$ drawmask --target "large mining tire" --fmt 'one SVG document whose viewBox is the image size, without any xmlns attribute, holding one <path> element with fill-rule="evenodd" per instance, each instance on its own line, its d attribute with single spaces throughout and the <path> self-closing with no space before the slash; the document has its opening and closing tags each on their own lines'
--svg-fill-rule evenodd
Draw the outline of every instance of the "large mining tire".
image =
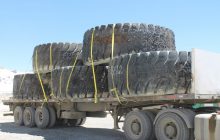
<svg viewBox="0 0 220 140">
<path fill-rule="evenodd" d="M 13 97 L 17 99 L 31 99 L 29 100 L 36 99 L 44 99 L 42 88 L 40 84 L 39 78 L 37 75 L 37 74 L 28 73 L 26 74 L 16 75 L 14 76 L 13 87 Z M 40 77 L 42 81 L 43 87 L 45 91 L 47 97 L 49 97 L 50 93 L 49 83 L 50 79 L 49 80 L 48 74 L 40 74 Z"/>
<path fill-rule="evenodd" d="M 81 54 L 82 44 L 78 44 L 72 43 L 73 44 L 67 43 L 47 43 L 49 44 L 44 44 L 36 46 L 33 53 L 32 63 L 33 65 L 33 70 L 36 72 L 45 73 L 49 72 L 54 69 L 66 66 L 70 66 L 74 65 L 75 59 L 76 61 L 76 65 L 82 65 L 81 56 Z M 37 58 L 36 56 L 37 54 Z"/>
<path fill-rule="evenodd" d="M 149 140 L 147 139 L 152 140 L 151 137 L 152 137 L 153 129 L 153 124 L 151 120 L 144 112 L 140 111 L 132 111 L 128 113 L 125 118 L 124 127 L 125 135 L 128 140 Z"/>
<path fill-rule="evenodd" d="M 35 115 L 35 109 L 32 107 L 26 107 L 24 111 L 23 116 L 24 125 L 28 127 L 34 127 L 35 125 L 35 117 L 34 119 Z"/>
<path fill-rule="evenodd" d="M 119 23 L 114 26 L 113 24 L 105 25 L 98 26 L 89 30 L 85 32 L 84 36 L 82 52 L 82 57 L 85 64 L 90 64 L 91 52 L 91 42 L 93 30 L 94 30 L 93 48 L 92 50 L 93 56 L 93 60 L 96 62 L 100 61 L 99 63 L 109 63 L 109 58 L 120 55 L 135 52 L 161 51 L 166 50 L 175 50 L 175 40 L 174 33 L 170 29 L 150 24 L 149 25 L 141 23 L 142 24 L 128 24 L 130 23 L 121 24 Z M 114 47 L 112 53 L 112 38 L 113 28 L 114 30 Z"/>
<path fill-rule="evenodd" d="M 13 98 L 18 99 L 22 99 L 23 97 L 23 92 L 24 92 L 22 79 L 26 78 L 23 76 L 25 75 L 15 75 L 13 81 Z"/>
<path fill-rule="evenodd" d="M 24 108 L 20 106 L 16 106 L 13 113 L 14 117 L 14 121 L 16 125 L 21 126 L 24 124 L 23 117 Z"/>
<path fill-rule="evenodd" d="M 191 53 L 183 51 L 182 52 L 170 51 L 153 51 L 151 52 L 144 52 L 136 54 L 120 56 L 121 57 L 116 58 L 111 61 L 108 75 L 109 85 L 109 89 L 113 89 L 116 88 L 120 96 L 135 96 L 139 95 L 150 96 L 157 94 L 157 95 L 172 94 L 182 94 L 189 93 L 191 86 L 191 78 L 192 80 L 191 71 Z M 113 91 L 111 95 L 114 95 Z"/>
<path fill-rule="evenodd" d="M 37 126 L 37 127 L 42 129 L 47 127 L 48 126 L 50 117 L 48 116 L 50 115 L 48 109 L 44 106 L 42 107 L 37 107 L 36 111 L 35 112 L 35 122 Z"/>
<path fill-rule="evenodd" d="M 64 67 L 60 69 L 56 69 L 52 71 L 52 79 L 51 89 L 56 97 L 60 99 L 65 99 L 84 98 L 94 98 L 94 91 L 95 91 L 94 87 L 94 83 L 92 71 L 92 68 L 88 66 L 76 66 L 74 67 Z M 103 92 L 108 92 L 107 70 L 108 69 L 104 66 L 96 66 L 95 69 L 96 82 L 98 93 L 98 97 L 101 97 Z"/>
<path fill-rule="evenodd" d="M 183 119 L 178 115 L 174 113 L 170 112 L 166 112 L 168 113 L 164 113 L 158 117 L 157 121 L 155 123 L 155 133 L 158 140 L 189 140 L 190 138 L 190 130 L 187 126 Z"/>
</svg>

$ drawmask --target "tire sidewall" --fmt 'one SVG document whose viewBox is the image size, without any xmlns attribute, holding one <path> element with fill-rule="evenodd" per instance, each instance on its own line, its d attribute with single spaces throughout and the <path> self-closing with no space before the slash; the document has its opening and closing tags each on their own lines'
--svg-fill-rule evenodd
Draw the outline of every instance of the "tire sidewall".
<svg viewBox="0 0 220 140">
<path fill-rule="evenodd" d="M 188 140 L 189 138 L 189 130 L 186 125 L 183 119 L 178 115 L 174 113 L 165 113 L 160 116 L 159 117 L 156 122 L 155 125 L 155 133 L 158 140 L 169 140 L 165 134 L 164 129 L 165 129 L 165 125 L 169 122 L 173 122 L 175 125 L 177 129 L 177 137 L 174 139 L 172 140 Z"/>
<path fill-rule="evenodd" d="M 48 126 L 49 122 L 49 112 L 47 108 L 45 107 L 37 107 L 35 114 L 35 122 L 38 128 L 46 128 Z M 39 115 L 41 112 L 42 114 L 42 121 L 40 120 Z"/>
<path fill-rule="evenodd" d="M 35 112 L 34 108 L 30 107 L 26 107 L 24 111 L 23 116 L 24 125 L 28 127 L 33 127 L 35 124 Z M 28 114 L 29 116 L 30 114 L 30 121 L 26 118 Z"/>
<path fill-rule="evenodd" d="M 15 124 L 20 126 L 24 124 L 23 117 L 24 108 L 20 106 L 17 106 L 14 110 L 14 120 Z M 18 118 L 16 117 L 18 116 Z M 18 115 L 17 114 L 18 112 Z"/>
<path fill-rule="evenodd" d="M 151 138 L 150 137 L 152 133 L 153 129 L 150 130 L 149 128 L 152 128 L 152 124 L 149 122 L 151 122 L 147 115 L 146 116 L 143 112 L 139 111 L 133 111 L 129 113 L 128 113 L 125 119 L 124 125 L 124 129 L 127 139 L 132 140 L 142 140 L 147 138 Z M 135 120 L 136 118 L 139 122 L 141 126 L 141 131 L 139 136 L 138 136 L 134 134 L 133 133 L 131 129 L 131 125 L 133 120 Z"/>
</svg>

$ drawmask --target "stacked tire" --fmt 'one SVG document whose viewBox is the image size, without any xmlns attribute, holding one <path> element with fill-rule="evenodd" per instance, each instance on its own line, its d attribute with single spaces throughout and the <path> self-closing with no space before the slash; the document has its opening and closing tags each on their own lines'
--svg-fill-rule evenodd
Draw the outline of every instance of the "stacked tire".
<svg viewBox="0 0 220 140">
<path fill-rule="evenodd" d="M 83 63 L 86 65 L 104 65 L 108 67 L 108 79 L 109 97 L 116 97 L 116 93 L 120 96 L 126 97 L 137 96 L 146 96 L 181 93 L 183 94 L 189 92 L 191 88 L 191 52 L 182 51 L 178 52 L 176 51 L 174 34 L 170 29 L 158 26 L 143 24 L 132 24 L 126 23 L 124 24 L 115 24 L 103 25 L 87 30 L 84 35 L 82 54 Z"/>
<path fill-rule="evenodd" d="M 158 26 L 143 24 L 131 24 L 127 23 L 123 24 L 118 23 L 118 24 L 101 25 L 86 31 L 84 35 L 83 44 L 69 43 L 49 43 L 36 46 L 33 53 L 33 74 L 27 74 L 25 77 L 21 75 L 15 76 L 14 83 L 14 94 L 15 98 L 24 99 L 41 99 L 45 98 L 44 94 L 46 94 L 47 98 L 55 98 L 59 100 L 81 98 L 94 98 L 95 89 L 97 89 L 99 99 L 116 95 L 110 91 L 115 88 L 121 95 L 129 95 L 127 96 L 142 94 L 153 94 L 156 92 L 161 92 L 167 88 L 173 91 L 177 88 L 185 93 L 185 87 L 188 83 L 184 81 L 184 75 L 190 75 L 190 73 L 185 71 L 181 64 L 187 61 L 187 67 L 189 65 L 188 54 L 186 58 L 186 53 L 182 53 L 178 55 L 175 51 L 175 39 L 174 34 L 170 29 Z M 162 67 L 166 66 L 166 70 L 170 77 L 161 79 L 164 75 Z M 178 64 L 181 70 L 175 73 L 178 68 L 173 71 L 172 67 L 178 67 Z M 171 78 L 171 83 L 166 85 L 162 84 L 164 83 Z M 174 86 L 175 80 L 179 80 L 179 84 Z M 153 72 L 156 73 L 149 78 L 148 75 Z M 153 65 L 158 71 L 153 71 Z M 146 73 L 142 73 L 141 71 L 146 71 Z M 183 73 L 181 78 L 179 74 Z M 149 62 L 146 63 L 147 57 Z M 164 66 L 163 62 L 167 62 Z M 179 58 L 183 59 L 185 60 L 179 60 Z M 146 76 L 142 77 L 141 74 Z M 125 73 L 129 70 L 129 73 Z M 146 66 L 151 68 L 146 68 Z"/>
</svg>

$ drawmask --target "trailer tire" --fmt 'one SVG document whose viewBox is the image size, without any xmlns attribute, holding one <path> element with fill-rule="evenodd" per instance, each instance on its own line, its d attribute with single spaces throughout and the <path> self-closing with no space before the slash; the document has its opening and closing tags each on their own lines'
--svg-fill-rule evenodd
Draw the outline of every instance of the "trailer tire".
<svg viewBox="0 0 220 140">
<path fill-rule="evenodd" d="M 54 107 L 50 106 L 48 106 L 49 116 L 49 123 L 47 127 L 50 128 L 54 127 L 54 126 L 56 123 L 56 117 L 57 119 L 56 114 Z"/>
<path fill-rule="evenodd" d="M 49 114 L 49 113 L 48 109 L 44 106 L 42 107 L 37 107 L 36 111 L 35 112 L 35 122 L 37 126 L 37 127 L 42 129 L 47 127 L 49 123 L 49 117 L 50 119 Z"/>
<path fill-rule="evenodd" d="M 149 140 L 155 140 L 156 138 L 154 130 L 154 127 L 153 123 L 156 116 L 155 115 L 155 114 L 147 110 L 145 110 L 144 113 L 149 117 L 152 124 L 152 128 L 153 132 L 152 132 L 150 137 Z"/>
<path fill-rule="evenodd" d="M 16 106 L 13 113 L 14 115 L 14 121 L 16 125 L 21 126 L 24 124 L 23 117 L 24 108 L 20 106 Z"/>
<path fill-rule="evenodd" d="M 189 140 L 190 138 L 190 130 L 187 126 L 183 119 L 178 115 L 174 113 L 168 112 L 166 113 L 162 113 L 164 114 L 160 115 L 156 121 L 155 126 L 155 130 L 156 138 L 159 140 L 168 140 L 172 139 L 179 140 Z"/>
<path fill-rule="evenodd" d="M 32 60 L 33 68 L 34 72 L 46 73 L 56 68 L 58 68 L 66 66 L 71 66 L 73 65 L 76 58 L 78 55 L 77 64 L 75 65 L 82 65 L 81 54 L 82 44 L 78 44 L 72 43 L 73 44 L 67 43 L 49 43 L 47 44 L 42 44 L 35 47 Z M 36 68 L 36 64 L 37 62 L 37 66 Z M 37 58 L 36 56 L 37 53 Z M 50 49 L 51 47 L 51 51 Z M 52 65 L 51 63 L 52 61 Z"/>
<path fill-rule="evenodd" d="M 113 24 L 105 25 L 98 26 L 89 30 L 86 31 L 84 35 L 83 46 L 82 50 L 82 55 L 84 63 L 90 63 L 91 39 L 92 33 L 94 29 L 93 54 L 94 61 L 96 61 L 108 59 L 113 55 L 114 56 L 118 56 L 122 54 L 126 54 L 134 52 L 136 53 L 139 52 L 157 51 L 168 50 L 175 50 L 175 40 L 174 33 L 170 29 L 150 24 L 149 25 L 141 23 L 142 24 L 133 24 L 127 23 L 123 24 L 119 23 L 114 26 Z M 112 53 L 112 37 L 113 27 L 114 29 L 114 49 Z"/>
<path fill-rule="evenodd" d="M 124 130 L 126 138 L 130 140 L 139 140 L 150 139 L 153 132 L 153 126 L 151 120 L 144 112 L 140 111 L 131 111 L 126 115 L 124 125 Z"/>
<path fill-rule="evenodd" d="M 35 125 L 35 109 L 32 107 L 26 107 L 23 114 L 24 125 L 28 127 L 34 127 Z"/>
</svg>

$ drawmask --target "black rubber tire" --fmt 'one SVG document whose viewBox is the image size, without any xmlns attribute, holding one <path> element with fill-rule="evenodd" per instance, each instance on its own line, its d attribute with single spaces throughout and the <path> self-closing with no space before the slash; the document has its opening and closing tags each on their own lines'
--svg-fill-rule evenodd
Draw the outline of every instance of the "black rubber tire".
<svg viewBox="0 0 220 140">
<path fill-rule="evenodd" d="M 171 140 L 169 139 L 176 140 L 189 140 L 190 138 L 190 130 L 187 126 L 183 119 L 178 115 L 174 113 L 168 112 L 167 113 L 163 113 L 163 114 L 159 116 L 155 123 L 155 133 L 157 140 Z M 170 135 L 165 133 L 169 133 L 164 131 L 168 130 L 166 131 L 170 130 Z M 172 127 L 172 129 L 170 129 L 166 128 L 168 127 Z M 173 132 L 171 131 L 172 130 L 173 130 Z M 171 134 L 172 132 L 173 134 Z"/>
<path fill-rule="evenodd" d="M 27 73 L 27 74 L 16 75 L 14 76 L 13 87 L 13 98 L 18 99 L 31 99 L 29 100 L 36 99 L 44 99 L 44 98 L 41 85 L 40 84 L 37 74 L 31 74 Z M 48 77 L 48 74 L 40 74 L 44 89 L 47 97 L 49 98 L 50 93 L 51 93 L 48 80 L 49 82 L 50 77 Z"/>
<path fill-rule="evenodd" d="M 49 123 L 50 118 L 48 109 L 44 106 L 42 107 L 37 107 L 36 111 L 35 112 L 35 122 L 37 126 L 37 127 L 42 129 L 47 127 Z"/>
<path fill-rule="evenodd" d="M 54 69 L 66 66 L 71 66 L 73 65 L 77 55 L 78 55 L 77 64 L 75 65 L 82 65 L 81 54 L 82 44 L 78 44 L 72 43 L 73 44 L 67 43 L 47 43 L 49 44 L 44 44 L 36 46 L 34 50 L 33 55 L 32 61 L 34 73 L 35 72 L 39 71 L 41 73 L 45 73 L 49 72 Z M 53 64 L 50 64 L 50 47 L 51 45 L 52 63 Z M 36 61 L 38 65 L 38 70 L 36 66 L 36 65 Z M 37 60 L 36 57 L 36 51 L 37 53 Z"/>
<path fill-rule="evenodd" d="M 64 67 L 61 69 L 56 69 L 52 71 L 52 76 L 53 82 L 52 80 L 51 90 L 53 90 L 54 95 L 59 99 L 64 99 L 83 98 L 94 98 L 94 83 L 93 79 L 92 68 L 88 66 L 77 66 L 73 68 L 72 76 L 71 73 L 73 67 Z M 98 97 L 101 97 L 103 92 L 108 92 L 107 68 L 104 66 L 97 66 L 95 67 L 96 79 L 98 93 Z M 69 84 L 68 85 L 68 81 L 69 79 Z M 70 77 L 70 81 L 69 78 L 69 76 Z"/>
<path fill-rule="evenodd" d="M 16 125 L 21 126 L 24 124 L 23 117 L 24 108 L 20 106 L 16 106 L 13 113 L 14 117 L 14 121 Z"/>
<path fill-rule="evenodd" d="M 82 52 L 82 57 L 85 64 L 90 63 L 89 60 L 91 58 L 90 54 L 91 48 L 91 40 L 93 29 L 94 31 L 93 56 L 95 62 L 96 61 L 97 61 L 110 58 L 112 54 L 112 38 L 113 26 L 114 28 L 114 50 L 113 55 L 116 56 L 133 52 L 141 52 L 156 51 L 171 50 L 175 50 L 175 40 L 174 33 L 170 29 L 150 24 L 149 25 L 141 23 L 142 24 L 133 24 L 127 23 L 123 24 L 119 23 L 114 26 L 113 24 L 105 25 L 98 26 L 89 30 L 86 31 L 84 35 L 83 45 Z M 102 61 L 104 62 L 99 62 L 102 63 L 107 63 L 106 62 Z"/>
<path fill-rule="evenodd" d="M 50 119 L 49 117 L 49 123 L 47 127 L 50 128 L 54 127 L 56 123 L 57 117 L 56 118 L 56 113 L 54 107 L 50 106 L 48 106 L 49 115 Z"/>
<path fill-rule="evenodd" d="M 144 112 L 140 111 L 131 111 L 126 115 L 124 123 L 124 129 L 125 135 L 128 140 L 143 140 L 148 139 L 150 140 L 151 136 L 153 132 L 153 128 L 151 120 Z M 136 130 L 140 132 L 138 133 L 140 134 L 134 134 L 137 133 L 139 132 L 134 132 L 135 131 L 132 127 L 136 127 L 134 126 L 134 122 L 139 125 L 139 130 Z"/>
<path fill-rule="evenodd" d="M 150 138 L 148 139 L 151 140 L 156 140 L 155 132 L 154 132 L 154 127 L 153 123 L 156 116 L 155 114 L 147 110 L 142 111 L 147 115 L 150 120 L 152 124 L 152 128 L 151 128 L 153 131 L 151 134 Z"/>
<path fill-rule="evenodd" d="M 34 127 L 35 125 L 35 109 L 32 107 L 26 107 L 24 111 L 23 116 L 24 125 L 28 127 Z"/>
<path fill-rule="evenodd" d="M 169 94 L 185 94 L 190 92 L 192 75 L 191 74 L 191 52 L 161 51 L 153 51 L 151 52 L 144 52 L 136 54 L 128 55 L 121 56 L 112 60 L 110 64 L 108 75 L 109 85 L 109 89 L 113 89 L 116 88 L 120 96 L 135 96 L 139 95 L 150 96 Z M 110 91 L 112 96 L 114 96 L 114 93 Z"/>
</svg>

